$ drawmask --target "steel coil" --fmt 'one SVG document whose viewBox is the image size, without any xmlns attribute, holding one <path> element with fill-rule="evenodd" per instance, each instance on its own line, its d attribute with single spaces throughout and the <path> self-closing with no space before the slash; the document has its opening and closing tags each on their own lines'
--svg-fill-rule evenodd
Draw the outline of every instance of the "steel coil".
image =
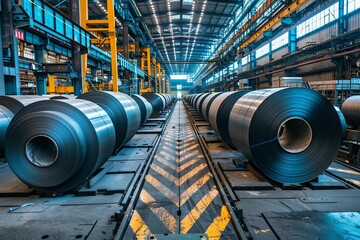
<svg viewBox="0 0 360 240">
<path fill-rule="evenodd" d="M 360 124 L 360 96 L 351 96 L 345 100 L 341 108 L 341 110 L 346 120 L 346 123 L 353 127 L 357 128 Z"/>
<path fill-rule="evenodd" d="M 151 104 L 143 97 L 139 95 L 135 94 L 131 95 L 131 96 L 135 101 L 138 105 L 140 109 L 141 115 L 141 125 L 146 121 L 147 121 L 151 114 L 152 114 L 153 108 Z"/>
<path fill-rule="evenodd" d="M 196 109 L 201 116 L 202 116 L 202 106 L 206 97 L 210 95 L 212 93 L 206 93 L 202 95 L 199 99 L 195 107 L 196 107 Z"/>
<path fill-rule="evenodd" d="M 221 138 L 222 140 L 230 146 L 235 147 L 231 140 L 228 126 L 230 114 L 233 107 L 237 100 L 249 92 L 247 91 L 236 91 L 234 92 L 228 92 L 219 94 L 214 100 L 210 107 L 209 114 L 209 122 L 212 127 L 215 131 Z"/>
<path fill-rule="evenodd" d="M 3 157 L 4 155 L 4 145 L 6 132 L 9 125 L 11 121 L 14 116 L 14 113 L 7 108 L 3 106 L 0 105 L 0 156 Z"/>
<path fill-rule="evenodd" d="M 344 116 L 340 109 L 338 107 L 334 106 L 337 113 L 339 117 L 341 125 L 342 133 L 342 139 L 344 140 L 347 136 L 347 124 Z"/>
<path fill-rule="evenodd" d="M 341 124 L 338 116 L 333 106 L 326 98 L 314 91 L 302 88 L 279 88 L 254 91 L 246 94 L 237 101 L 231 111 L 229 122 L 229 130 L 231 139 L 235 146 L 267 176 L 275 181 L 283 183 L 300 183 L 313 180 L 327 169 L 337 155 L 341 142 Z"/>
<path fill-rule="evenodd" d="M 153 112 L 151 116 L 152 117 L 158 117 L 163 110 L 165 109 L 166 105 L 164 97 L 163 98 L 160 94 L 154 93 L 143 93 L 142 96 L 151 104 L 153 108 Z"/>
<path fill-rule="evenodd" d="M 88 92 L 80 95 L 77 99 L 82 99 L 90 101 L 97 104 L 107 112 L 113 123 L 115 128 L 116 136 L 116 140 L 114 148 L 114 153 L 134 136 L 139 128 L 140 127 L 141 117 L 140 109 L 135 101 L 129 96 L 125 94 L 121 93 L 101 91 L 94 91 L 92 92 Z"/>
<path fill-rule="evenodd" d="M 16 113 L 26 106 L 34 102 L 49 99 L 49 97 L 34 95 L 29 96 L 27 95 L 9 95 L 5 96 L 0 96 L 0 157 L 4 156 L 4 144 L 6 132 L 9 125 L 12 119 Z"/>
<path fill-rule="evenodd" d="M 203 103 L 202 107 L 202 111 L 201 111 L 205 120 L 208 121 L 209 113 L 210 108 L 212 103 L 221 93 L 219 92 L 220 93 L 215 93 L 210 95 L 206 97 Z"/>
<path fill-rule="evenodd" d="M 30 186 L 42 192 L 65 192 L 80 186 L 93 173 L 106 161 L 111 154 L 115 143 L 115 130 L 111 120 L 107 113 L 99 106 L 89 101 L 75 99 L 77 100 L 56 100 L 42 101 L 34 103 L 21 110 L 13 119 L 9 126 L 6 136 L 5 147 L 5 153 L 10 167 L 19 179 Z"/>
</svg>

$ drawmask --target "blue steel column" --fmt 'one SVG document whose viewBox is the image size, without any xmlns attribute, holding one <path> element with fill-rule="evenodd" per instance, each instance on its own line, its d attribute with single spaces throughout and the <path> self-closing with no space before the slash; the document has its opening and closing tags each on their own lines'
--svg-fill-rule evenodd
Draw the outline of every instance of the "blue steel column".
<svg viewBox="0 0 360 240">
<path fill-rule="evenodd" d="M 83 90 L 82 87 L 82 78 L 83 80 L 82 71 L 82 61 L 80 45 L 75 43 L 72 43 L 72 65 L 73 69 L 77 74 L 77 78 L 73 78 L 74 91 L 74 95 L 77 96 L 81 94 Z M 80 5 L 79 0 L 70 0 L 70 17 L 73 22 L 77 24 L 80 24 Z"/>
<path fill-rule="evenodd" d="M 46 94 L 46 88 L 47 76 L 49 76 L 45 73 L 40 73 L 36 74 L 36 94 L 40 95 L 45 94 Z M 35 60 L 36 62 L 41 64 L 46 63 L 47 59 L 47 52 L 44 46 L 40 45 L 41 46 L 35 46 Z"/>
<path fill-rule="evenodd" d="M 340 57 L 338 58 L 330 60 L 336 65 L 336 79 L 340 80 L 344 78 L 345 78 L 344 73 L 345 64 L 344 63 L 345 60 L 344 57 Z M 344 8 L 344 0 L 339 0 L 339 10 L 338 29 L 338 35 L 344 34 L 343 33 L 347 30 L 345 29 Z"/>
<path fill-rule="evenodd" d="M 0 95 L 5 95 L 5 82 L 4 78 L 3 63 L 3 53 L 2 36 L 2 17 L 0 17 Z M 0 4 L 0 15 L 2 16 L 2 1 Z"/>
<path fill-rule="evenodd" d="M 295 52 L 297 49 L 297 31 L 296 26 L 289 31 L 289 35 L 288 48 L 289 53 Z M 294 68 L 287 71 L 285 71 L 285 75 L 291 77 L 295 77 L 297 74 L 297 70 L 298 69 Z"/>
<path fill-rule="evenodd" d="M 20 94 L 20 78 L 19 69 L 18 48 L 18 44 L 14 34 L 15 29 L 14 28 L 12 12 L 12 8 L 15 2 L 12 1 L 1 1 L 2 5 L 2 11 L 1 15 L 2 21 L 2 37 L 3 55 L 8 60 L 4 61 L 4 70 L 5 94 L 18 95 Z"/>
</svg>

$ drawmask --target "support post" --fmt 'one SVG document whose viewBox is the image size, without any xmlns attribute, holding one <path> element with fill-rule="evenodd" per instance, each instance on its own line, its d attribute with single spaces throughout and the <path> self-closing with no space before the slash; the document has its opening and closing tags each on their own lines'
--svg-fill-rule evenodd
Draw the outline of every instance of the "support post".
<svg viewBox="0 0 360 240">
<path fill-rule="evenodd" d="M 5 81 L 4 77 L 3 62 L 3 52 L 2 35 L 2 5 L 4 1 L 1 1 L 0 4 L 0 95 L 5 95 Z"/>
<path fill-rule="evenodd" d="M 107 0 L 108 21 L 109 35 L 110 42 L 111 60 L 112 79 L 113 85 L 113 89 L 112 89 L 114 92 L 118 92 L 118 78 L 119 78 L 118 74 L 118 70 L 117 49 L 117 42 L 115 24 L 115 23 L 114 0 Z"/>
<path fill-rule="evenodd" d="M 81 94 L 82 92 L 83 81 L 82 62 L 80 45 L 75 43 L 72 43 L 72 66 L 74 71 L 77 72 L 77 78 L 73 78 L 74 91 L 74 95 L 77 96 Z M 80 24 L 80 5 L 79 0 L 70 0 L 70 17 L 73 22 L 77 24 Z"/>
</svg>

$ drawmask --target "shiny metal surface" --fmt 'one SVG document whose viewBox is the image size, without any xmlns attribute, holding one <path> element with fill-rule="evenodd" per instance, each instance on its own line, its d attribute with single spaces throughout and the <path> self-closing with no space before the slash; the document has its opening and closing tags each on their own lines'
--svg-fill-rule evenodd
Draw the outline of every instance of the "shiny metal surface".
<svg viewBox="0 0 360 240">
<path fill-rule="evenodd" d="M 151 115 L 153 111 L 153 107 L 152 106 L 145 98 L 141 96 L 136 94 L 132 94 L 131 96 L 138 105 L 140 109 L 141 115 L 141 125 L 146 121 L 147 121 L 150 116 Z"/>
<path fill-rule="evenodd" d="M 209 122 L 212 127 L 215 131 L 221 138 L 225 142 L 230 146 L 234 147 L 230 137 L 228 125 L 231 111 L 234 105 L 238 99 L 245 95 L 249 91 L 234 91 L 230 92 L 222 93 L 215 98 L 209 110 Z"/>
<path fill-rule="evenodd" d="M 204 118 L 204 119 L 208 121 L 208 117 L 210 108 L 212 103 L 215 99 L 215 98 L 221 94 L 220 91 L 219 93 L 215 93 L 207 96 L 204 101 L 202 107 L 202 115 Z"/>
<path fill-rule="evenodd" d="M 268 177 L 278 182 L 285 183 L 300 183 L 309 181 L 315 178 L 326 170 L 330 165 L 334 159 L 340 147 L 341 141 L 341 124 L 338 116 L 333 106 L 324 97 L 312 90 L 301 88 L 278 88 L 276 89 L 270 89 L 254 91 L 246 94 L 237 101 L 231 112 L 229 122 L 229 130 L 231 139 L 237 149 L 241 152 L 261 170 Z M 304 130 L 304 124 L 294 124 L 303 128 L 299 131 L 296 127 L 284 126 L 288 134 L 291 138 L 287 139 L 285 149 L 281 145 L 279 137 L 279 130 L 288 119 L 298 119 L 309 124 L 312 134 L 310 143 L 305 142 L 309 139 L 309 131 Z M 299 142 L 299 137 L 305 144 L 305 148 L 291 152 L 291 148 L 294 150 Z"/>
<path fill-rule="evenodd" d="M 154 93 L 143 93 L 142 96 L 151 104 L 153 108 L 153 112 L 151 116 L 154 117 L 158 117 L 160 113 L 160 112 L 164 110 L 166 105 L 164 97 L 163 98 L 160 94 Z"/>
<path fill-rule="evenodd" d="M 202 95 L 197 102 L 196 106 L 195 107 L 196 109 L 200 114 L 202 117 L 202 106 L 206 97 L 210 95 L 212 93 L 206 93 Z"/>
<path fill-rule="evenodd" d="M 341 108 L 341 112 L 342 112 L 346 120 L 346 123 L 356 128 L 357 127 L 360 125 L 360 96 L 351 96 L 345 100 Z"/>
<path fill-rule="evenodd" d="M 104 91 L 94 91 L 92 92 L 88 92 L 80 95 L 77 99 L 84 99 L 92 102 L 98 104 L 101 108 L 105 110 L 111 119 L 114 125 L 116 134 L 116 142 L 114 148 L 114 153 L 134 136 L 140 126 L 141 120 L 141 114 L 140 109 L 137 103 L 129 96 L 125 94 L 121 93 L 112 92 Z"/>
<path fill-rule="evenodd" d="M 342 112 L 338 107 L 334 106 L 337 113 L 339 117 L 341 123 L 342 131 L 342 139 L 345 139 L 347 136 L 347 125 L 346 120 Z"/>
<path fill-rule="evenodd" d="M 6 137 L 5 146 L 5 153 L 10 167 L 20 180 L 38 190 L 44 192 L 65 192 L 77 187 L 84 183 L 88 177 L 100 167 L 108 158 L 112 153 L 115 143 L 115 129 L 111 120 L 106 111 L 96 104 L 89 101 L 76 99 L 77 100 L 62 100 L 42 101 L 34 103 L 21 110 L 13 119 L 9 126 Z M 47 166 L 40 167 L 28 159 L 26 152 L 32 150 L 27 148 L 33 139 L 40 136 L 44 136 L 52 141 L 57 150 L 52 152 L 48 149 L 50 142 L 45 139 L 37 139 L 41 141 L 45 140 L 48 144 L 40 144 L 38 140 L 32 145 L 34 153 L 41 158 L 43 154 L 57 155 L 57 159 Z"/>
<path fill-rule="evenodd" d="M 9 125 L 11 121 L 14 116 L 14 113 L 7 108 L 3 106 L 0 105 L 0 155 L 1 157 L 4 156 L 4 145 L 6 132 Z"/>
</svg>

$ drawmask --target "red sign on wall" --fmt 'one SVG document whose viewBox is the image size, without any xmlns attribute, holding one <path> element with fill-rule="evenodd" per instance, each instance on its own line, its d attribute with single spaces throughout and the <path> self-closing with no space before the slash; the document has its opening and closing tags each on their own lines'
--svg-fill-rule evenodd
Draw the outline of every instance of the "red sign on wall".
<svg viewBox="0 0 360 240">
<path fill-rule="evenodd" d="M 17 29 L 15 29 L 15 36 L 17 39 L 24 40 L 24 33 Z"/>
</svg>

